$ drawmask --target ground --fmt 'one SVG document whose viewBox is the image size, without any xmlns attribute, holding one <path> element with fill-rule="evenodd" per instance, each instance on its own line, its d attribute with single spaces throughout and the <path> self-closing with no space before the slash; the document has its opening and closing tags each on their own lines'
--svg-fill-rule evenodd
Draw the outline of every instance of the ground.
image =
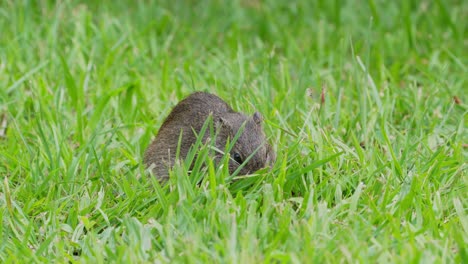
<svg viewBox="0 0 468 264">
<path fill-rule="evenodd" d="M 468 1 L 459 0 L 409 1 L 272 1 L 251 0 L 148 1 L 29 1 L 3 0 L 0 7 L 0 263 L 58 262 L 123 263 L 186 262 L 242 263 L 277 262 L 291 263 L 380 262 L 415 263 L 468 263 L 467 127 L 468 47 L 467 31 Z M 251 114 L 258 110 L 264 116 L 266 133 L 278 156 L 272 169 L 235 179 L 206 159 L 206 168 L 188 175 L 186 163 L 177 165 L 172 172 L 170 181 L 163 186 L 145 173 L 142 163 L 143 153 L 172 107 L 186 95 L 199 90 L 213 92 L 225 100 L 236 110 Z"/>
</svg>

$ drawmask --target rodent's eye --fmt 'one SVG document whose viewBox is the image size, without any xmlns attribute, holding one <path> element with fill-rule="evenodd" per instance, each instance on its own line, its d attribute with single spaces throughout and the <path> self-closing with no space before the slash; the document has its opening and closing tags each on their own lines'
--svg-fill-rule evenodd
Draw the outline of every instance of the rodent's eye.
<svg viewBox="0 0 468 264">
<path fill-rule="evenodd" d="M 233 154 L 233 158 L 237 163 L 242 164 L 242 162 L 243 162 L 240 154 L 236 152 L 236 153 Z"/>
</svg>

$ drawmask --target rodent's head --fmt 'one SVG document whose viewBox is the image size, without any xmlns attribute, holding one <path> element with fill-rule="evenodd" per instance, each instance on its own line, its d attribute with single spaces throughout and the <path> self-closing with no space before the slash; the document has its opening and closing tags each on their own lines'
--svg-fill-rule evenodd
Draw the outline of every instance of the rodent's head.
<svg viewBox="0 0 468 264">
<path fill-rule="evenodd" d="M 229 171 L 232 173 L 242 164 L 247 160 L 252 153 L 254 153 L 240 171 L 238 175 L 244 175 L 255 172 L 260 169 L 271 165 L 275 162 L 276 156 L 271 147 L 266 140 L 262 125 L 263 121 L 261 114 L 256 111 L 252 116 L 248 117 L 240 113 L 228 113 L 221 116 L 216 119 L 216 124 L 219 130 L 216 142 L 217 147 L 221 150 L 225 149 L 226 143 L 228 138 L 232 141 L 239 129 L 245 124 L 241 134 L 230 151 Z"/>
</svg>

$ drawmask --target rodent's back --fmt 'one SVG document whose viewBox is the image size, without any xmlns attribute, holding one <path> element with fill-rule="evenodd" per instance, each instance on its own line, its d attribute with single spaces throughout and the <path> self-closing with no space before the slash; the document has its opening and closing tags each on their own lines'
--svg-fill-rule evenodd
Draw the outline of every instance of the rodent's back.
<svg viewBox="0 0 468 264">
<path fill-rule="evenodd" d="M 209 93 L 203 92 L 195 92 L 178 103 L 173 109 L 162 125 L 161 130 L 166 126 L 168 126 L 174 122 L 179 122 L 184 121 L 183 125 L 192 126 L 195 128 L 201 127 L 203 125 L 210 113 L 214 116 L 219 116 L 225 113 L 230 112 L 234 112 L 230 106 L 225 102 L 221 99 L 215 95 Z"/>
</svg>

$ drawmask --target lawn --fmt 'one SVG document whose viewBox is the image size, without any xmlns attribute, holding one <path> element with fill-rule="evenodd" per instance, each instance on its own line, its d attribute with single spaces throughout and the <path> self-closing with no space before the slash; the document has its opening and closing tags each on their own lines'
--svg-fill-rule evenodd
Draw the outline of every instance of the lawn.
<svg viewBox="0 0 468 264">
<path fill-rule="evenodd" d="M 59 263 L 152 263 L 156 262 L 197 263 L 468 263 L 468 134 L 466 130 L 468 123 L 468 0 L 405 1 L 360 0 L 340 1 L 183 0 L 160 1 L 94 1 L 2 0 L 0 4 L 0 263 L 54 262 Z M 273 169 L 234 179 L 206 158 L 206 168 L 189 176 L 186 163 L 176 165 L 167 184 L 159 184 L 155 178 L 148 176 L 142 163 L 143 153 L 172 107 L 186 95 L 199 90 L 215 93 L 237 110 L 250 114 L 260 111 L 265 118 L 264 129 L 278 156 Z"/>
</svg>

